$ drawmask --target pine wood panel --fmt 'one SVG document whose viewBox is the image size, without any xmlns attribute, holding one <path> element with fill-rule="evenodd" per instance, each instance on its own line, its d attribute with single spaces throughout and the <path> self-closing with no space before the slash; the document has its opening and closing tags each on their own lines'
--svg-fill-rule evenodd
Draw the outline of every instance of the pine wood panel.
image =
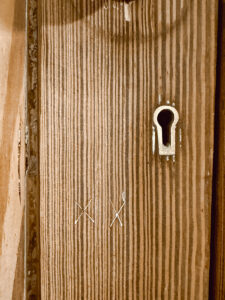
<svg viewBox="0 0 225 300">
<path fill-rule="evenodd" d="M 210 216 L 212 173 L 215 76 L 217 1 L 140 0 L 130 4 L 130 23 L 125 20 L 123 3 L 107 1 L 83 1 L 41 0 L 39 21 L 40 35 L 39 50 L 40 122 L 40 231 L 41 253 L 41 299 L 208 299 L 208 289 L 210 245 Z M 177 138 L 176 155 L 173 159 L 159 156 L 157 150 L 153 154 L 153 114 L 155 109 L 168 101 L 174 104 L 181 117 L 176 130 Z M 114 219 L 118 210 L 120 219 Z"/>
<path fill-rule="evenodd" d="M 221 0 L 219 8 L 219 21 L 218 52 L 217 75 L 216 111 L 215 145 L 214 173 L 213 192 L 212 217 L 212 242 L 210 284 L 210 295 L 211 299 L 220 300 L 225 299 L 225 89 L 224 85 L 225 75 L 225 1 Z"/>
<path fill-rule="evenodd" d="M 24 207 L 24 177 L 25 172 L 24 168 L 25 162 L 24 155 L 25 137 L 24 139 L 25 125 L 24 105 L 25 93 L 24 83 L 25 75 L 25 4 L 23 0 L 10 0 L 8 1 L 1 1 L 0 6 L 0 299 L 23 299 L 24 293 Z"/>
</svg>

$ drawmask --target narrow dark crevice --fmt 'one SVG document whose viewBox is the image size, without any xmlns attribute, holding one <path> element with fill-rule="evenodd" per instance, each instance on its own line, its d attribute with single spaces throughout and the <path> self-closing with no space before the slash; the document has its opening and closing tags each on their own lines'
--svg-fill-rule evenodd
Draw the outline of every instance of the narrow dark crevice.
<svg viewBox="0 0 225 300">
<path fill-rule="evenodd" d="M 219 232 L 218 223 L 218 202 L 221 199 L 218 199 L 218 187 L 219 165 L 219 159 L 220 133 L 220 120 L 222 115 L 220 113 L 221 104 L 222 96 L 221 85 L 223 84 L 222 79 L 222 72 L 224 72 L 222 69 L 222 60 L 225 55 L 225 48 L 223 44 L 224 37 L 225 31 L 223 30 L 225 15 L 225 3 L 223 3 L 223 0 L 219 0 L 218 11 L 218 25 L 217 48 L 217 56 L 216 79 L 215 107 L 214 135 L 214 153 L 213 170 L 212 193 L 211 219 L 211 242 L 210 263 L 209 286 L 209 299 L 216 299 L 216 279 L 217 281 L 216 273 L 217 263 L 216 265 L 217 257 L 217 248 L 218 230 Z"/>
</svg>

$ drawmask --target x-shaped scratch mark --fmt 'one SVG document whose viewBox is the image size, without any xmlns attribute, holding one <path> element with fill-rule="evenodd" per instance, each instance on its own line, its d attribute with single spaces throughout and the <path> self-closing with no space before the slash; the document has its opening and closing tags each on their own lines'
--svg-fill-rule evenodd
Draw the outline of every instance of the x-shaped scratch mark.
<svg viewBox="0 0 225 300">
<path fill-rule="evenodd" d="M 124 191 L 122 194 L 122 199 L 123 203 L 119 210 L 120 211 L 116 211 L 116 210 L 111 200 L 110 201 L 113 208 L 115 212 L 115 216 L 111 224 L 110 225 L 111 228 L 114 223 L 117 218 L 119 222 L 121 227 L 123 226 L 123 224 L 119 216 L 120 213 L 124 206 L 125 206 L 126 202 L 126 195 Z"/>
<path fill-rule="evenodd" d="M 87 209 L 91 203 L 92 199 L 91 199 L 85 207 L 83 209 L 76 201 L 75 203 L 82 211 L 78 218 L 75 220 L 75 225 L 76 225 L 83 214 L 85 214 L 93 224 L 95 222 L 93 218 L 86 212 Z"/>
</svg>

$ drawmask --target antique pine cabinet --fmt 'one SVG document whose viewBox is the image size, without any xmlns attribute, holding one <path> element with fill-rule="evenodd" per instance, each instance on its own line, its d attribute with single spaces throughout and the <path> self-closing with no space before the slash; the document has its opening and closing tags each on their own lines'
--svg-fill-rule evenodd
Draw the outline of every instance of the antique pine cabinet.
<svg viewBox="0 0 225 300">
<path fill-rule="evenodd" d="M 119 300 L 134 299 L 147 300 L 174 299 L 187 300 L 225 299 L 225 267 L 224 150 L 224 97 L 225 38 L 224 3 L 220 0 L 1 0 L 0 5 L 0 251 L 0 300 L 16 299 L 71 300 Z"/>
</svg>

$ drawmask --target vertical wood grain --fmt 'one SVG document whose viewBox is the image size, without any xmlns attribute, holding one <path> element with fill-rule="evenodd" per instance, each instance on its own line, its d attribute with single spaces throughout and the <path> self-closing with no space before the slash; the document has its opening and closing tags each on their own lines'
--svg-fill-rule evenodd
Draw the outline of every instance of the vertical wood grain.
<svg viewBox="0 0 225 300">
<path fill-rule="evenodd" d="M 131 22 L 125 20 L 123 2 L 101 1 L 82 1 L 42 0 L 40 7 L 39 79 L 40 95 L 40 217 L 41 265 L 41 299 L 208 299 L 211 189 L 212 183 L 213 134 L 215 77 L 217 1 L 140 0 L 131 3 Z M 155 108 L 168 102 L 178 110 L 180 118 L 176 132 L 176 158 L 159 157 L 157 149 L 153 155 L 153 115 Z M 111 223 L 121 207 L 120 218 Z"/>
<path fill-rule="evenodd" d="M 0 3 L 0 103 L 0 299 L 23 299 L 24 293 L 24 204 L 25 194 L 24 185 L 25 171 L 24 167 L 25 163 L 25 158 L 24 153 L 25 149 L 25 118 L 24 111 L 25 87 L 24 83 L 25 75 L 25 4 L 23 0 L 19 1 L 9 0 Z"/>
</svg>

